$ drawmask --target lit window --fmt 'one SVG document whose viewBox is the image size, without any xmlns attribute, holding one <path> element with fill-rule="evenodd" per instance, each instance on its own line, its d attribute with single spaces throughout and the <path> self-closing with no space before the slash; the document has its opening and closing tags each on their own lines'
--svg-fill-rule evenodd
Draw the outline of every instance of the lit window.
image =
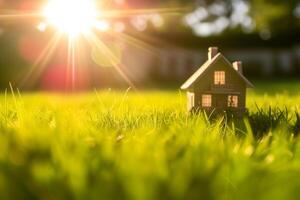
<svg viewBox="0 0 300 200">
<path fill-rule="evenodd" d="M 212 96 L 210 95 L 202 95 L 202 107 L 211 107 L 212 101 Z"/>
<path fill-rule="evenodd" d="M 238 107 L 238 96 L 236 95 L 229 95 L 228 98 L 228 107 Z"/>
<path fill-rule="evenodd" d="M 217 85 L 224 85 L 225 83 L 225 71 L 215 71 L 214 76 L 214 84 Z"/>
</svg>

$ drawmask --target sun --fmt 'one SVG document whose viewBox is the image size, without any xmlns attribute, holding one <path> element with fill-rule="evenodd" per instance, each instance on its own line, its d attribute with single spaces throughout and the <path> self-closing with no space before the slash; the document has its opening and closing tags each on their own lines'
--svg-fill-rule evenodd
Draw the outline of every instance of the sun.
<svg viewBox="0 0 300 200">
<path fill-rule="evenodd" d="M 99 15 L 99 10 L 97 10 L 94 0 L 49 0 L 49 1 L 45 8 L 43 12 L 48 24 L 52 25 L 60 31 L 67 34 L 71 37 L 75 37 L 79 35 L 87 32 L 93 28 L 97 23 L 97 18 Z"/>
</svg>

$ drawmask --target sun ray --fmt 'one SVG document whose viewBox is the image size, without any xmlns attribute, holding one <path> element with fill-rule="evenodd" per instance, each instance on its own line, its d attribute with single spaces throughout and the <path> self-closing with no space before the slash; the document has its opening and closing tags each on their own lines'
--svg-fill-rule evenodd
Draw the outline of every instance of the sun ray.
<svg viewBox="0 0 300 200">
<path fill-rule="evenodd" d="M 104 18 L 125 18 L 139 15 L 156 14 L 164 15 L 167 14 L 172 14 L 176 15 L 178 14 L 182 14 L 187 11 L 190 10 L 190 7 L 176 7 L 174 8 L 158 8 L 140 9 L 135 9 L 121 10 L 117 9 L 115 10 L 103 10 L 99 16 L 99 17 Z"/>
<path fill-rule="evenodd" d="M 30 14 L 1 14 L 0 16 L 0 20 L 4 20 L 13 19 L 20 20 L 18 19 L 26 20 L 23 18 L 28 18 L 32 19 L 37 18 L 37 19 L 42 18 L 42 15 L 38 14 L 33 14 L 34 13 Z"/>
<path fill-rule="evenodd" d="M 76 87 L 76 59 L 75 61 L 76 54 L 75 56 L 76 48 L 76 41 L 78 41 L 71 38 L 69 38 L 68 45 L 68 55 L 67 62 L 66 85 L 68 89 L 68 84 L 70 83 L 70 79 L 69 75 L 71 75 L 71 87 L 72 91 L 74 91 Z"/>
<path fill-rule="evenodd" d="M 160 54 L 159 53 L 156 48 L 155 48 L 151 45 L 145 42 L 135 38 L 125 33 L 115 33 L 113 34 L 115 38 L 118 38 L 123 41 L 128 43 L 129 44 L 141 49 L 146 52 L 156 55 Z"/>
<path fill-rule="evenodd" d="M 131 37 L 144 42 L 146 41 L 150 43 L 157 44 L 158 44 L 165 47 L 169 47 L 176 48 L 176 46 L 171 43 L 167 42 L 166 41 L 166 40 L 159 39 L 158 37 L 153 37 L 155 36 L 150 35 L 145 32 L 142 34 L 138 34 L 132 31 L 129 31 L 127 35 L 131 35 Z"/>
<path fill-rule="evenodd" d="M 154 14 L 162 14 L 160 15 L 169 14 L 181 14 L 191 9 L 188 7 L 175 7 L 173 8 L 158 8 L 140 9 L 136 9 L 120 10 L 122 9 L 103 10 L 95 16 L 97 19 L 110 18 L 123 18 L 140 15 Z M 45 14 L 43 12 L 39 11 L 25 11 L 27 12 L 16 10 L 0 9 L 0 20 L 13 18 L 17 19 L 32 18 L 41 19 L 45 18 Z"/>
<path fill-rule="evenodd" d="M 116 70 L 132 89 L 136 90 L 137 89 L 136 87 L 125 72 L 121 69 L 123 68 L 124 70 L 124 67 L 119 63 L 118 58 L 115 57 L 115 56 L 105 44 L 99 39 L 97 37 L 93 32 L 90 32 L 86 34 L 86 38 L 87 40 L 91 45 L 95 45 L 97 49 L 104 53 L 109 57 L 111 64 Z"/>
<path fill-rule="evenodd" d="M 18 10 L 0 9 L 0 22 L 4 20 L 18 20 L 39 19 L 43 18 L 43 13 L 40 11 L 26 11 L 26 12 Z"/>
<path fill-rule="evenodd" d="M 32 86 L 37 80 L 45 68 L 45 67 L 53 54 L 62 36 L 60 33 L 55 33 L 55 34 L 47 45 L 41 53 L 40 55 L 32 66 L 28 72 L 24 77 L 21 82 L 20 85 L 21 88 L 25 86 L 25 85 L 30 86 Z"/>
<path fill-rule="evenodd" d="M 105 54 L 111 64 L 120 75 L 132 88 L 136 88 L 130 78 L 130 73 L 127 68 L 123 66 L 105 42 L 98 38 L 95 32 L 100 21 L 108 21 L 118 19 L 123 19 L 154 14 L 165 15 L 175 15 L 182 14 L 191 8 L 185 7 L 161 8 L 135 9 L 110 9 L 105 10 L 103 7 L 100 11 L 93 0 L 88 1 L 86 0 L 49 0 L 49 1 L 44 10 L 19 11 L 17 10 L 0 9 L 0 23 L 8 21 L 16 21 L 23 20 L 43 23 L 47 27 L 56 28 L 56 33 L 47 45 L 29 71 L 22 80 L 21 85 L 22 87 L 28 81 L 30 85 L 34 84 L 45 68 L 48 62 L 51 58 L 63 34 L 68 34 L 67 65 L 66 83 L 71 85 L 73 91 L 76 87 L 76 70 L 78 58 L 76 57 L 80 56 L 77 51 L 78 49 L 77 43 L 80 35 L 84 36 L 90 45 L 94 45 L 97 49 Z M 107 29 L 102 30 L 102 35 L 107 34 L 117 39 L 122 42 L 125 42 L 152 54 L 157 55 L 159 54 L 158 49 L 152 46 L 148 41 L 154 41 L 153 37 L 147 40 L 140 39 L 145 37 L 143 32 L 143 37 L 137 37 L 129 31 L 123 32 L 114 32 Z M 105 7 L 110 7 L 114 5 L 109 5 L 110 0 L 107 0 Z"/>
<path fill-rule="evenodd" d="M 101 11 L 101 15 L 100 13 L 96 15 L 95 14 L 95 19 L 100 19 L 121 18 L 126 18 L 139 15 L 156 14 L 165 15 L 165 14 L 169 15 L 172 14 L 176 15 L 177 14 L 181 14 L 188 10 L 190 8 L 184 7 L 186 8 L 161 8 L 139 9 L 134 9 L 122 10 L 118 9 L 114 10 L 105 10 Z M 21 20 L 34 19 L 43 19 L 46 17 L 44 13 L 39 11 L 33 11 L 27 12 L 15 10 L 0 10 L 0 21 L 5 20 L 16 20 L 23 19 Z"/>
</svg>

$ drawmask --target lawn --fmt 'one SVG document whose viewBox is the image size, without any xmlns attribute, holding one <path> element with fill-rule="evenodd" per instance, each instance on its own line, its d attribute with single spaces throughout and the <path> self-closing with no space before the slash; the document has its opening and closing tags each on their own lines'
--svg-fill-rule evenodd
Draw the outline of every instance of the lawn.
<svg viewBox="0 0 300 200">
<path fill-rule="evenodd" d="M 227 118 L 218 118 L 212 119 L 202 114 L 193 116 L 187 114 L 185 93 L 178 91 L 118 91 L 105 90 L 83 94 L 64 95 L 64 94 L 8 92 L 0 96 L 0 199 L 131 199 L 136 200 L 161 199 L 300 199 L 300 141 L 297 136 L 300 132 L 299 110 L 300 102 L 300 81 L 291 81 L 284 83 L 256 82 L 257 89 L 249 92 L 247 100 L 249 111 L 249 117 L 233 121 Z"/>
</svg>

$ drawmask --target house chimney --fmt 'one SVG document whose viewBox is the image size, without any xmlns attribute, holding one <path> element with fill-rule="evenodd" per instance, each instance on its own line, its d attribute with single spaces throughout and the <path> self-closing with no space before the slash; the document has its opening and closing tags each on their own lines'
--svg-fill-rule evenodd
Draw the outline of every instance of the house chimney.
<svg viewBox="0 0 300 200">
<path fill-rule="evenodd" d="M 211 60 L 218 54 L 218 47 L 210 47 L 208 51 L 208 59 Z"/>
<path fill-rule="evenodd" d="M 237 61 L 233 63 L 233 68 L 241 74 L 243 74 L 242 62 L 241 61 Z"/>
</svg>

